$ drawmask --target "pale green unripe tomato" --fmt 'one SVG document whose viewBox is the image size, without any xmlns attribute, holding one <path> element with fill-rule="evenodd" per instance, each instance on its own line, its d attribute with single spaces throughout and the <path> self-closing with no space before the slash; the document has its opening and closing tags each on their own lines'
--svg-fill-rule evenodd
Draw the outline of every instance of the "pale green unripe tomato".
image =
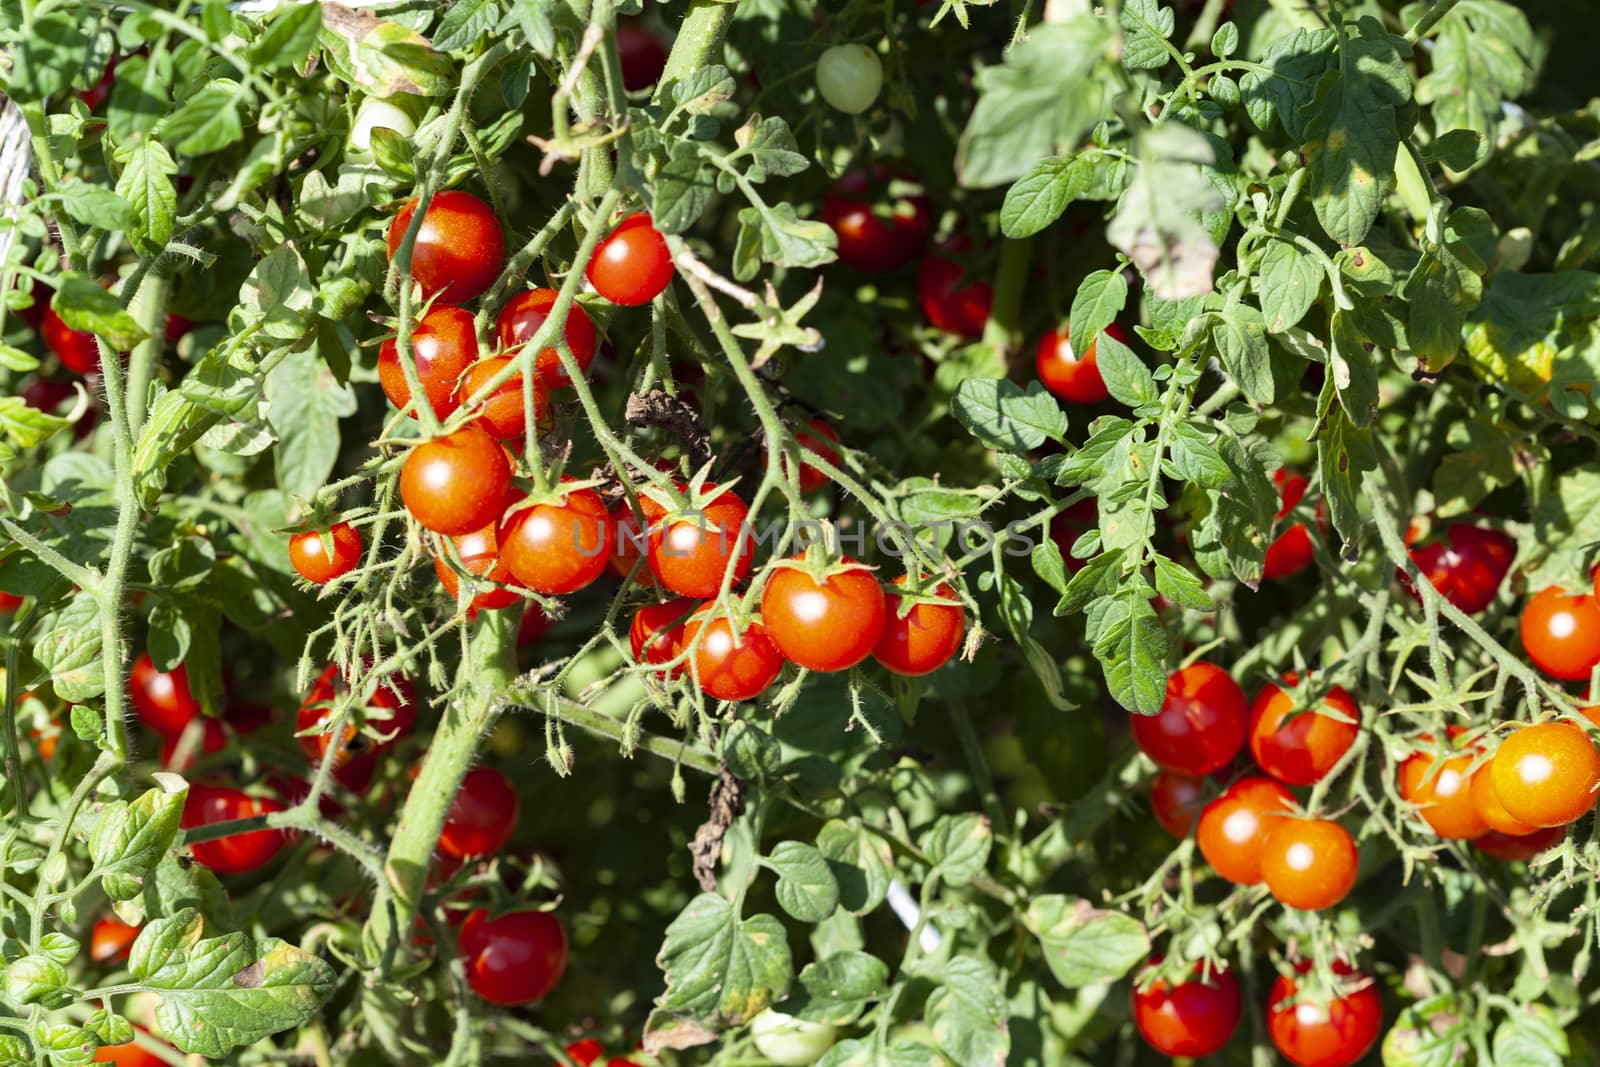
<svg viewBox="0 0 1600 1067">
<path fill-rule="evenodd" d="M 818 62 L 816 77 L 818 89 L 822 96 L 832 107 L 849 114 L 859 114 L 871 106 L 881 91 L 883 80 L 883 68 L 880 60 L 872 50 L 861 44 L 848 44 L 831 47 L 825 51 Z"/>
<path fill-rule="evenodd" d="M 814 1063 L 833 1046 L 836 1040 L 836 1029 L 832 1026 L 800 1020 L 770 1007 L 752 1020 L 751 1028 L 757 1050 L 766 1058 L 783 1067 L 805 1067 Z"/>
<path fill-rule="evenodd" d="M 349 137 L 349 144 L 352 149 L 361 152 L 370 152 L 373 132 L 376 128 L 389 128 L 405 138 L 415 133 L 416 123 L 407 112 L 392 102 L 378 97 L 366 97 L 359 106 Z"/>
</svg>

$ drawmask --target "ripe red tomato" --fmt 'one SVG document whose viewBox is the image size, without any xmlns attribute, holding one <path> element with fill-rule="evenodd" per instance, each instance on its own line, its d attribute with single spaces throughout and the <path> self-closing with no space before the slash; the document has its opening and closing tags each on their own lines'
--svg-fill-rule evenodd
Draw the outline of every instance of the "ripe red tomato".
<svg viewBox="0 0 1600 1067">
<path fill-rule="evenodd" d="M 706 483 L 701 496 L 710 500 L 681 513 L 673 513 L 649 496 L 642 496 L 639 503 L 651 527 L 647 555 L 650 570 L 664 587 L 680 595 L 698 598 L 709 598 L 719 593 L 725 573 L 732 567 L 734 583 L 746 578 L 753 563 L 754 549 L 747 525 L 748 506 L 731 491 L 720 492 L 714 483 Z"/>
<path fill-rule="evenodd" d="M 963 338 L 975 339 L 981 336 L 989 316 L 993 300 L 993 290 L 988 282 L 968 277 L 962 264 L 938 254 L 930 253 L 923 258 L 916 280 L 918 297 L 928 321 L 936 328 Z"/>
<path fill-rule="evenodd" d="M 689 661 L 702 690 L 716 699 L 732 701 L 749 700 L 766 690 L 778 676 L 783 666 L 783 658 L 767 635 L 761 623 L 753 622 L 738 631 L 724 615 L 711 616 L 712 604 L 698 609 L 685 625 L 681 646 L 688 649 L 700 638 Z"/>
<path fill-rule="evenodd" d="M 1488 827 L 1490 832 L 1509 837 L 1518 837 L 1538 833 L 1540 828 L 1523 822 L 1511 815 L 1500 801 L 1494 789 L 1488 766 L 1484 764 L 1472 776 L 1469 788 L 1472 805 L 1478 816 Z"/>
<path fill-rule="evenodd" d="M 657 82 L 664 70 L 668 55 L 667 51 L 660 39 L 636 18 L 618 19 L 615 39 L 619 57 L 623 83 L 627 92 L 643 91 Z"/>
<path fill-rule="evenodd" d="M 503 349 L 510 350 L 530 342 L 548 317 L 559 295 L 555 289 L 539 288 L 520 293 L 511 299 L 500 313 L 497 320 L 498 339 Z M 574 302 L 569 309 L 562 331 L 565 342 L 581 372 L 586 372 L 594 359 L 597 342 L 596 331 L 592 321 L 582 306 Z M 541 348 L 534 363 L 537 371 L 551 389 L 563 387 L 572 383 L 554 346 Z"/>
<path fill-rule="evenodd" d="M 1150 785 L 1150 796 L 1152 811 L 1159 825 L 1172 836 L 1180 840 L 1185 838 L 1193 831 L 1204 806 L 1204 778 L 1162 771 L 1153 778 Z"/>
<path fill-rule="evenodd" d="M 494 855 L 502 849 L 514 833 L 519 815 L 520 802 L 516 791 L 503 773 L 491 767 L 479 766 L 467 772 L 446 816 L 437 849 L 444 855 L 456 859 L 469 859 Z"/>
<path fill-rule="evenodd" d="M 1097 338 L 1091 340 L 1082 356 L 1076 354 L 1069 340 L 1069 324 L 1064 322 L 1059 328 L 1046 333 L 1041 337 L 1036 349 L 1036 371 L 1040 380 L 1051 393 L 1068 402 L 1087 405 L 1100 403 L 1110 396 L 1099 371 L 1096 360 Z M 1113 323 L 1103 331 L 1125 345 L 1131 345 L 1133 337 L 1119 324 Z"/>
<path fill-rule="evenodd" d="M 519 647 L 537 643 L 547 632 L 552 621 L 538 605 L 530 602 L 525 607 L 519 626 L 517 641 Z"/>
<path fill-rule="evenodd" d="M 891 594 L 887 597 L 884 628 L 872 654 L 879 663 L 894 673 L 906 676 L 926 675 L 947 663 L 960 649 L 965 633 L 964 611 L 958 602 L 955 590 L 949 584 L 941 584 L 928 593 L 953 603 L 913 602 L 902 615 L 902 597 Z M 905 586 L 907 576 L 901 575 L 894 580 L 896 585 Z"/>
<path fill-rule="evenodd" d="M 838 567 L 815 577 L 805 566 L 805 556 L 792 559 L 797 566 L 780 568 L 770 575 L 761 600 L 761 619 L 772 642 L 787 659 L 809 670 L 828 672 L 848 669 L 870 655 L 884 632 L 887 613 L 884 593 L 875 575 L 846 556 Z"/>
<path fill-rule="evenodd" d="M 90 959 L 98 964 L 124 960 L 128 957 L 129 951 L 139 932 L 139 927 L 130 925 L 113 916 L 105 916 L 96 921 L 91 932 Z"/>
<path fill-rule="evenodd" d="M 597 245 L 586 269 L 586 277 L 597 292 L 612 303 L 624 306 L 636 306 L 649 303 L 669 285 L 676 271 L 665 238 L 655 229 L 649 214 L 636 213 L 627 217 Z"/>
<path fill-rule="evenodd" d="M 1442 540 L 1434 540 L 1410 549 L 1409 554 L 1419 570 L 1448 601 L 1464 612 L 1471 614 L 1482 611 L 1493 602 L 1515 556 L 1515 545 L 1511 538 L 1502 532 L 1469 523 L 1454 523 L 1448 527 Z M 1399 571 L 1402 583 L 1415 598 L 1418 594 L 1404 571 Z M 1408 529 L 1407 544 L 1411 546 L 1412 540 Z"/>
<path fill-rule="evenodd" d="M 415 446 L 404 459 L 400 480 L 400 495 L 409 513 L 425 528 L 444 535 L 461 535 L 476 531 L 500 518 L 511 482 L 511 466 L 501 445 L 482 428 L 470 423 L 456 431 Z"/>
<path fill-rule="evenodd" d="M 1294 697 L 1279 686 L 1269 683 L 1258 694 L 1250 708 L 1250 748 L 1257 761 L 1269 774 L 1290 785 L 1310 785 L 1322 779 L 1340 760 L 1356 740 L 1361 716 L 1359 709 L 1346 690 L 1336 685 L 1325 694 L 1317 710 L 1297 709 Z M 1285 678 L 1291 686 L 1298 680 L 1292 673 Z"/>
<path fill-rule="evenodd" d="M 640 585 L 652 586 L 656 584 L 655 577 L 648 566 L 638 566 L 645 553 L 648 542 L 648 533 L 625 498 L 613 508 L 610 515 L 613 529 L 613 549 L 608 562 L 611 569 L 617 576 L 625 580 L 630 578 Z"/>
<path fill-rule="evenodd" d="M 488 289 L 499 276 L 506 259 L 504 235 L 491 207 L 479 198 L 457 189 L 435 193 L 420 225 L 412 250 L 411 274 L 427 298 L 437 295 L 445 303 L 458 304 L 470 301 Z M 387 230 L 387 246 L 390 260 L 396 255 L 418 205 L 414 198 L 401 209 Z"/>
<path fill-rule="evenodd" d="M 1325 909 L 1341 901 L 1354 886 L 1359 868 L 1358 852 L 1350 833 L 1332 820 L 1285 818 L 1277 822 L 1262 842 L 1260 862 L 1263 879 L 1274 897 L 1288 906 L 1309 911 Z"/>
<path fill-rule="evenodd" d="M 93 333 L 70 328 L 52 308 L 45 311 L 41 331 L 45 343 L 58 358 L 66 369 L 83 376 L 98 373 L 100 369 L 100 356 L 97 342 Z"/>
<path fill-rule="evenodd" d="M 472 597 L 470 607 L 474 610 L 496 610 L 509 607 L 522 601 L 522 596 L 512 590 L 491 585 L 486 582 L 511 584 L 514 580 L 510 570 L 500 559 L 495 525 L 491 524 L 479 530 L 451 538 L 462 565 L 468 574 L 488 581 L 475 586 L 483 590 Z M 435 570 L 441 584 L 452 599 L 458 598 L 460 575 L 444 553 L 434 556 Z"/>
<path fill-rule="evenodd" d="M 841 458 L 839 450 L 835 447 L 840 441 L 837 431 L 822 417 L 813 417 L 809 421 L 807 430 L 800 430 L 795 433 L 796 442 L 804 449 L 816 455 L 831 465 L 837 467 Z M 817 468 L 802 460 L 798 476 L 798 482 L 801 493 L 812 492 L 828 484 L 829 477 Z M 789 462 L 785 455 L 784 464 L 787 471 Z"/>
<path fill-rule="evenodd" d="M 1299 983 L 1280 974 L 1269 993 L 1268 1026 L 1271 1041 L 1281 1054 L 1298 1067 L 1348 1067 L 1363 1058 L 1376 1042 L 1382 1025 L 1382 1002 L 1374 983 L 1342 962 L 1334 964 L 1333 972 L 1350 982 L 1340 994 L 1322 1000 L 1306 999 L 1295 1002 Z M 1309 961 L 1296 965 L 1300 975 L 1310 971 Z"/>
<path fill-rule="evenodd" d="M 579 1067 L 590 1067 L 604 1055 L 604 1047 L 598 1040 L 591 1038 L 584 1038 L 569 1044 L 565 1050 L 566 1055 Z M 619 24 L 619 36 L 621 28 Z"/>
<path fill-rule="evenodd" d="M 1418 814 L 1441 838 L 1469 840 L 1479 836 L 1490 828 L 1473 801 L 1473 779 L 1485 775 L 1471 770 L 1476 755 L 1471 751 L 1439 761 L 1436 751 L 1422 750 L 1402 761 L 1398 774 L 1398 789 L 1403 799 L 1418 806 Z M 1425 734 L 1422 740 L 1431 741 Z"/>
<path fill-rule="evenodd" d="M 1586 680 L 1600 659 L 1600 602 L 1587 593 L 1568 594 L 1563 587 L 1553 586 L 1540 591 L 1526 603 L 1520 622 L 1521 640 L 1530 659 L 1547 674 L 1563 680 Z"/>
<path fill-rule="evenodd" d="M 308 581 L 319 585 L 326 584 L 350 572 L 360 561 L 363 545 L 361 534 L 350 523 L 340 521 L 325 531 L 306 531 L 292 535 L 289 544 L 289 558 L 296 571 Z"/>
<path fill-rule="evenodd" d="M 641 664 L 668 664 L 682 652 L 685 624 L 697 603 L 689 598 L 676 598 L 664 603 L 653 603 L 642 606 L 634 614 L 629 630 L 630 644 L 634 661 Z M 679 677 L 684 669 L 682 663 L 668 669 L 671 677 Z"/>
<path fill-rule="evenodd" d="M 1530 826 L 1544 828 L 1567 825 L 1594 809 L 1600 784 L 1600 753 L 1583 729 L 1567 721 L 1555 721 L 1518 728 L 1503 741 L 1487 768 L 1497 797 L 1511 816 Z"/>
<path fill-rule="evenodd" d="M 1160 977 L 1143 989 L 1135 987 L 1132 996 L 1133 1018 L 1142 1036 L 1156 1050 L 1169 1057 L 1201 1057 L 1213 1054 L 1226 1045 L 1237 1027 L 1242 1011 L 1241 995 L 1236 979 L 1230 971 L 1213 971 L 1206 976 L 1203 965 L 1197 963 L 1192 979 L 1173 986 Z M 1148 965 L 1152 968 L 1160 961 L 1157 957 Z"/>
<path fill-rule="evenodd" d="M 180 663 L 170 673 L 158 670 L 147 653 L 141 653 L 132 663 L 129 683 L 130 697 L 137 715 L 147 726 L 163 735 L 176 735 L 181 733 L 190 720 L 201 713 L 200 703 L 191 692 L 185 667 Z"/>
<path fill-rule="evenodd" d="M 900 269 L 922 252 L 935 227 L 931 201 L 919 191 L 891 198 L 891 184 L 910 181 L 883 163 L 868 169 L 849 170 L 837 181 L 821 206 L 821 217 L 836 234 L 838 260 L 849 268 L 868 273 L 885 273 Z"/>
<path fill-rule="evenodd" d="M 611 551 L 609 516 L 602 499 L 592 488 L 566 490 L 558 497 L 517 510 L 508 511 L 498 530 L 501 559 L 522 586 L 544 595 L 566 595 L 588 586 L 606 570 Z"/>
<path fill-rule="evenodd" d="M 0 613 L 7 614 L 14 613 L 24 602 L 27 598 L 6 592 L 0 591 Z"/>
<path fill-rule="evenodd" d="M 341 747 L 336 764 L 341 768 L 386 750 L 415 727 L 417 715 L 417 699 L 409 682 L 398 678 L 392 686 L 387 682 L 380 684 L 359 711 L 382 736 L 378 738 L 362 733 L 355 714 L 348 716 L 338 741 Z M 349 692 L 349 686 L 336 665 L 329 664 L 312 686 L 296 716 L 297 739 L 308 760 L 319 764 L 336 740 L 332 732 L 323 728 L 338 701 Z M 352 781 L 342 774 L 339 778 L 352 788 L 358 788 Z M 355 775 L 371 772 L 365 768 L 357 768 Z"/>
<path fill-rule="evenodd" d="M 415 326 L 411 335 L 411 349 L 417 375 L 427 401 L 441 420 L 448 417 L 458 406 L 456 390 L 459 379 L 478 356 L 479 351 L 473 315 L 467 309 L 436 303 Z M 401 364 L 397 341 L 391 337 L 381 345 L 377 367 L 381 388 L 396 409 L 404 409 L 411 401 L 411 391 Z M 418 418 L 414 408 L 409 417 Z"/>
<path fill-rule="evenodd" d="M 263 867 L 277 855 L 289 840 L 287 834 L 279 830 L 263 829 L 192 844 L 189 849 L 196 861 L 220 874 L 245 874 Z M 190 786 L 181 821 L 182 828 L 186 829 L 263 815 L 284 810 L 284 805 L 274 799 L 253 797 L 238 789 L 195 784 Z"/>
<path fill-rule="evenodd" d="M 136 1042 L 130 1042 L 121 1045 L 101 1046 L 97 1049 L 93 1062 L 111 1064 L 115 1067 L 167 1067 L 167 1061 L 148 1051 Z"/>
<path fill-rule="evenodd" d="M 566 932 L 559 921 L 546 911 L 517 911 L 491 919 L 488 911 L 480 908 L 469 914 L 460 929 L 459 946 L 465 959 L 468 984 L 484 1000 L 501 1005 L 518 1005 L 540 1000 L 554 988 L 565 970 L 568 952 Z"/>
<path fill-rule="evenodd" d="M 1285 530 L 1270 544 L 1265 556 L 1263 578 L 1270 580 L 1284 579 L 1294 576 L 1311 566 L 1314 560 L 1314 550 L 1309 530 L 1304 523 L 1296 523 Z M 1280 493 L 1281 507 L 1276 516 L 1280 521 L 1299 505 L 1308 488 L 1308 481 L 1304 476 L 1281 469 L 1272 475 Z"/>
<path fill-rule="evenodd" d="M 1251 776 L 1239 780 L 1203 809 L 1197 826 L 1197 844 L 1204 858 L 1221 877 L 1237 884 L 1251 885 L 1262 881 L 1261 854 L 1266 837 L 1294 810 L 1294 797 L 1283 785 L 1267 777 Z"/>
<path fill-rule="evenodd" d="M 1512 835 L 1492 830 L 1472 841 L 1473 846 L 1495 859 L 1505 862 L 1525 862 L 1560 844 L 1566 838 L 1567 828 L 1563 826 L 1540 829 L 1525 835 Z"/>
<path fill-rule="evenodd" d="M 1155 716 L 1130 715 L 1130 727 L 1138 747 L 1162 769 L 1191 774 L 1206 774 L 1224 767 L 1242 748 L 1246 738 L 1247 704 L 1242 690 L 1223 669 L 1203 660 L 1170 675 L 1163 707 Z"/>
<path fill-rule="evenodd" d="M 522 374 L 516 373 L 499 386 L 479 407 L 475 421 L 497 439 L 504 441 L 523 437 L 526 430 Z M 492 357 L 476 362 L 467 372 L 458 390 L 457 401 L 463 405 L 513 361 L 507 357 Z M 535 422 L 543 421 L 548 409 L 548 386 L 542 376 L 535 375 L 533 382 L 533 402 Z"/>
</svg>

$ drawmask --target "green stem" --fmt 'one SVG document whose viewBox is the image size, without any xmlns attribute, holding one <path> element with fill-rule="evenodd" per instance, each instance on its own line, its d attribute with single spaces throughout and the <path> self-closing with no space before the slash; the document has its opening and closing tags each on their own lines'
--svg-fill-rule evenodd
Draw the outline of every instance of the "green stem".
<svg viewBox="0 0 1600 1067">
<path fill-rule="evenodd" d="M 994 297 L 991 313 L 984 327 L 983 340 L 1003 352 L 1013 352 L 1020 334 L 1020 315 L 1031 256 L 1032 238 L 1002 241 L 1001 256 L 994 285 Z"/>
<path fill-rule="evenodd" d="M 653 99 L 659 103 L 666 87 L 685 78 L 704 66 L 716 60 L 728 28 L 732 23 L 736 3 L 719 0 L 693 0 L 680 26 Z"/>
<path fill-rule="evenodd" d="M 1430 32 L 1457 4 L 1460 0 L 1435 0 L 1432 5 L 1405 34 L 1405 39 L 1414 45 Z"/>
<path fill-rule="evenodd" d="M 148 336 L 134 348 L 130 356 L 127 382 L 128 422 L 131 433 L 137 436 L 147 414 L 149 386 L 164 349 L 168 299 L 171 287 L 169 278 L 160 269 L 153 269 L 139 289 L 139 297 L 134 306 L 137 322 Z"/>
</svg>

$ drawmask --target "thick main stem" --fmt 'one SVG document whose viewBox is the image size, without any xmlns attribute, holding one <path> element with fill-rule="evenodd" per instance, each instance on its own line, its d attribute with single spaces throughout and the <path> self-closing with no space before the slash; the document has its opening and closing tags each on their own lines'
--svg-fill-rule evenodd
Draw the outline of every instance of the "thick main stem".
<svg viewBox="0 0 1600 1067">
<path fill-rule="evenodd" d="M 686 77 L 717 58 L 727 31 L 733 19 L 735 4 L 718 0 L 694 0 L 680 27 L 656 92 L 655 99 L 659 101 L 664 88 Z"/>
</svg>

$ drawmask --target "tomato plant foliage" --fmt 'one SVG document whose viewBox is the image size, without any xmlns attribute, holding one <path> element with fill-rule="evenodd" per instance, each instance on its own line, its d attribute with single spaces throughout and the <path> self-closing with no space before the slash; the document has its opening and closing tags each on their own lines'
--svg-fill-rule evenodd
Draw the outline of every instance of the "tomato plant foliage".
<svg viewBox="0 0 1600 1067">
<path fill-rule="evenodd" d="M 1054 0 L 1041 6 L 953 0 L 456 0 L 440 3 L 0 3 L 0 606 L 7 729 L 0 779 L 0 1066 L 149 1062 L 805 1064 L 839 1067 L 1158 1062 L 1168 1053 L 1234 1062 L 1550 1064 L 1594 1059 L 1600 617 L 1593 567 L 1600 538 L 1600 139 L 1584 5 L 1498 0 Z"/>
</svg>

